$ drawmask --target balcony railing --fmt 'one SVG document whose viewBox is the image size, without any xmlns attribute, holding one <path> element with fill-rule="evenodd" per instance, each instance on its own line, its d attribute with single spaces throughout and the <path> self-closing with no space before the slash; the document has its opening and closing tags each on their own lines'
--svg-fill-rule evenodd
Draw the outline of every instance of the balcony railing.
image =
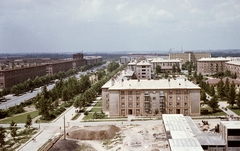
<svg viewBox="0 0 240 151">
<path fill-rule="evenodd" d="M 228 140 L 240 140 L 240 136 L 228 136 Z"/>
</svg>

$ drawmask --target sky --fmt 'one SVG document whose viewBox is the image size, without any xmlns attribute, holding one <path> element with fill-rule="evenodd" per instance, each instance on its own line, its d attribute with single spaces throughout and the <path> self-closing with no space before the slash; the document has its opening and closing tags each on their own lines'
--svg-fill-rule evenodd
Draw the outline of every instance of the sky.
<svg viewBox="0 0 240 151">
<path fill-rule="evenodd" d="M 47 53 L 66 52 L 123 52 L 127 51 L 140 52 L 158 51 L 156 52 L 168 51 L 205 50 L 240 49 L 240 0 L 0 0 L 0 53 L 26 53 L 43 52 Z"/>
</svg>

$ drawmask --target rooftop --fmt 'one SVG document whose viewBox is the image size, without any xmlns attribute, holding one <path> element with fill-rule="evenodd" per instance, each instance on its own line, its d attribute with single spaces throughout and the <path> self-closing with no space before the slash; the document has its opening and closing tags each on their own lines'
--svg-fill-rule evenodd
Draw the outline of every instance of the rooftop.
<svg viewBox="0 0 240 151">
<path fill-rule="evenodd" d="M 239 65 L 240 65 L 240 61 L 230 61 L 226 62 L 226 64 Z"/>
<path fill-rule="evenodd" d="M 200 87 L 189 81 L 184 79 L 180 79 L 176 78 L 178 79 L 169 79 L 149 80 L 144 79 L 138 80 L 131 80 L 133 79 L 127 80 L 120 80 L 120 81 L 116 79 L 114 83 L 109 89 L 110 90 L 128 89 L 141 89 L 139 90 L 146 89 L 200 89 Z"/>
<path fill-rule="evenodd" d="M 203 58 L 197 60 L 199 61 L 229 61 L 232 59 L 230 58 L 217 57 L 215 58 Z"/>
<path fill-rule="evenodd" d="M 222 121 L 219 123 L 221 123 L 225 126 L 226 126 L 227 129 L 240 129 L 240 121 Z"/>
</svg>

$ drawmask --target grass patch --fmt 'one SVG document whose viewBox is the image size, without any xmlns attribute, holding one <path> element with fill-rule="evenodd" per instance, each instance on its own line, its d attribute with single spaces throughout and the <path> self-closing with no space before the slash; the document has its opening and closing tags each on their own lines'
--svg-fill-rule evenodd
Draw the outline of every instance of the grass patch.
<svg viewBox="0 0 240 151">
<path fill-rule="evenodd" d="M 102 108 L 97 108 L 93 107 L 90 111 L 90 112 L 94 112 L 101 113 Z"/>
<path fill-rule="evenodd" d="M 88 113 L 88 115 L 86 116 L 84 116 L 83 120 L 86 121 L 92 119 L 93 115 L 92 117 L 93 113 Z"/>
<path fill-rule="evenodd" d="M 213 113 L 211 112 L 211 108 L 209 107 L 204 107 L 206 108 L 201 108 L 201 115 L 206 116 L 222 116 L 226 115 L 226 113 L 222 111 L 222 110 L 218 108 L 215 113 Z"/>
<path fill-rule="evenodd" d="M 228 110 L 229 109 L 238 115 L 240 115 L 240 108 L 236 106 L 230 107 L 232 106 L 227 106 Z"/>
<path fill-rule="evenodd" d="M 75 120 L 79 118 L 78 117 L 82 114 L 78 113 L 76 114 L 75 115 L 71 120 Z"/>
<path fill-rule="evenodd" d="M 102 100 L 101 100 L 97 102 L 95 106 L 96 107 L 102 107 Z"/>
<path fill-rule="evenodd" d="M 40 112 L 36 111 L 32 111 L 34 112 L 29 112 L 21 114 L 15 115 L 12 117 L 6 118 L 0 121 L 0 124 L 10 124 L 12 120 L 13 121 L 16 123 L 25 123 L 26 121 L 27 116 L 28 114 L 30 115 L 32 119 L 38 116 L 39 115 L 38 113 Z"/>
</svg>

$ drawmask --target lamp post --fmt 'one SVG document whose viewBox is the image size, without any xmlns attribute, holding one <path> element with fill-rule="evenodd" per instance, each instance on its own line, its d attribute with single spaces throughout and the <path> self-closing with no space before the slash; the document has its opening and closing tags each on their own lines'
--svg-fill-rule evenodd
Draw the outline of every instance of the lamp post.
<svg viewBox="0 0 240 151">
<path fill-rule="evenodd" d="M 64 135 L 63 133 L 64 137 L 64 140 L 66 140 L 66 136 L 65 123 L 65 114 L 64 117 Z"/>
</svg>

